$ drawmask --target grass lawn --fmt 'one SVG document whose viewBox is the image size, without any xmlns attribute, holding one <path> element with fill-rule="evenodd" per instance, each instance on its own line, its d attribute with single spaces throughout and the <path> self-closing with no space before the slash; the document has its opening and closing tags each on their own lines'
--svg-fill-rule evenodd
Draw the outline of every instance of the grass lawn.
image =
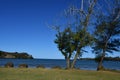
<svg viewBox="0 0 120 80">
<path fill-rule="evenodd" d="M 120 73 L 116 72 L 104 71 L 93 71 L 77 70 L 62 70 L 54 69 L 50 69 L 30 68 L 25 69 L 19 68 L 0 68 L 0 80 L 120 80 Z"/>
</svg>

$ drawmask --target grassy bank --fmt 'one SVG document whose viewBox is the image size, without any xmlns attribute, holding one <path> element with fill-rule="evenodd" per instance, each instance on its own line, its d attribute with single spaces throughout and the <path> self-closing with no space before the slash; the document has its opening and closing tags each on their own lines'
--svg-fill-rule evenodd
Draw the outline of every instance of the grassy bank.
<svg viewBox="0 0 120 80">
<path fill-rule="evenodd" d="M 93 71 L 77 70 L 64 70 L 48 69 L 34 69 L 28 68 L 28 69 L 12 68 L 0 68 L 0 80 L 120 80 L 120 73 L 114 72 L 105 71 L 101 71 L 97 72 L 98 71 Z"/>
</svg>

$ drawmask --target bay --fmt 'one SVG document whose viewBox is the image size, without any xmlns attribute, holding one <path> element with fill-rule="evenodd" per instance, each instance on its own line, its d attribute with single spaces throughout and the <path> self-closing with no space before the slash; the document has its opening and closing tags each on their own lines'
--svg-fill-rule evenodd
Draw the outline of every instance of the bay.
<svg viewBox="0 0 120 80">
<path fill-rule="evenodd" d="M 66 66 L 66 63 L 64 59 L 0 59 L 0 66 L 3 67 L 4 67 L 4 65 L 8 62 L 12 62 L 13 63 L 15 68 L 16 68 L 21 64 L 27 64 L 29 68 L 35 68 L 39 65 L 42 65 L 46 67 L 47 68 L 51 68 L 55 66 L 59 66 L 63 68 L 67 67 Z M 79 60 L 77 61 L 75 66 L 77 67 L 75 68 L 78 68 L 82 70 L 96 70 L 97 68 L 97 63 L 93 60 Z M 103 64 L 105 68 L 111 69 L 120 70 L 120 61 L 104 61 Z"/>
</svg>

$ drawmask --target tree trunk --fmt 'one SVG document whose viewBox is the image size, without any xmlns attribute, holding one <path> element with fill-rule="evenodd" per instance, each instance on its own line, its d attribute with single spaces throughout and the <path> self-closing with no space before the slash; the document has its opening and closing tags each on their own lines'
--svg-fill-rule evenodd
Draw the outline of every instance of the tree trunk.
<svg viewBox="0 0 120 80">
<path fill-rule="evenodd" d="M 99 63 L 98 64 L 97 71 L 102 70 L 104 70 L 104 68 L 102 64 L 105 56 L 105 54 L 103 54 L 101 58 Z"/>
<path fill-rule="evenodd" d="M 70 58 L 67 58 L 66 61 L 67 69 L 70 69 Z"/>
<path fill-rule="evenodd" d="M 71 65 L 71 69 L 75 68 L 75 64 L 78 57 L 78 53 L 77 52 L 73 60 Z"/>
<path fill-rule="evenodd" d="M 70 69 L 70 58 L 66 56 L 65 55 L 66 65 L 66 69 Z"/>
<path fill-rule="evenodd" d="M 104 59 L 107 46 L 108 41 L 110 37 L 108 35 L 108 37 L 105 41 L 105 46 L 103 50 L 103 51 L 100 62 L 98 64 L 97 71 L 102 70 L 104 70 L 104 68 L 102 64 Z"/>
</svg>

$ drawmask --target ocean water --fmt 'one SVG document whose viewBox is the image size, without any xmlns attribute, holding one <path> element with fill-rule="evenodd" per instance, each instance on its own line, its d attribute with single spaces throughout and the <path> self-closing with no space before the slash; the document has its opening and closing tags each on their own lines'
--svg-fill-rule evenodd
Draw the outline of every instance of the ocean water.
<svg viewBox="0 0 120 80">
<path fill-rule="evenodd" d="M 18 64 L 27 64 L 29 68 L 35 68 L 39 65 L 42 65 L 46 67 L 46 68 L 50 68 L 55 66 L 59 66 L 63 68 L 67 67 L 66 66 L 66 63 L 64 59 L 0 59 L 0 66 L 3 67 L 7 62 L 11 62 L 14 63 L 14 67 L 16 68 L 20 65 Z M 75 66 L 80 69 L 85 70 L 96 70 L 97 68 L 97 63 L 93 60 L 79 60 L 77 61 Z M 105 68 L 113 69 L 118 70 L 120 70 L 120 61 L 104 61 L 103 64 Z"/>
</svg>

